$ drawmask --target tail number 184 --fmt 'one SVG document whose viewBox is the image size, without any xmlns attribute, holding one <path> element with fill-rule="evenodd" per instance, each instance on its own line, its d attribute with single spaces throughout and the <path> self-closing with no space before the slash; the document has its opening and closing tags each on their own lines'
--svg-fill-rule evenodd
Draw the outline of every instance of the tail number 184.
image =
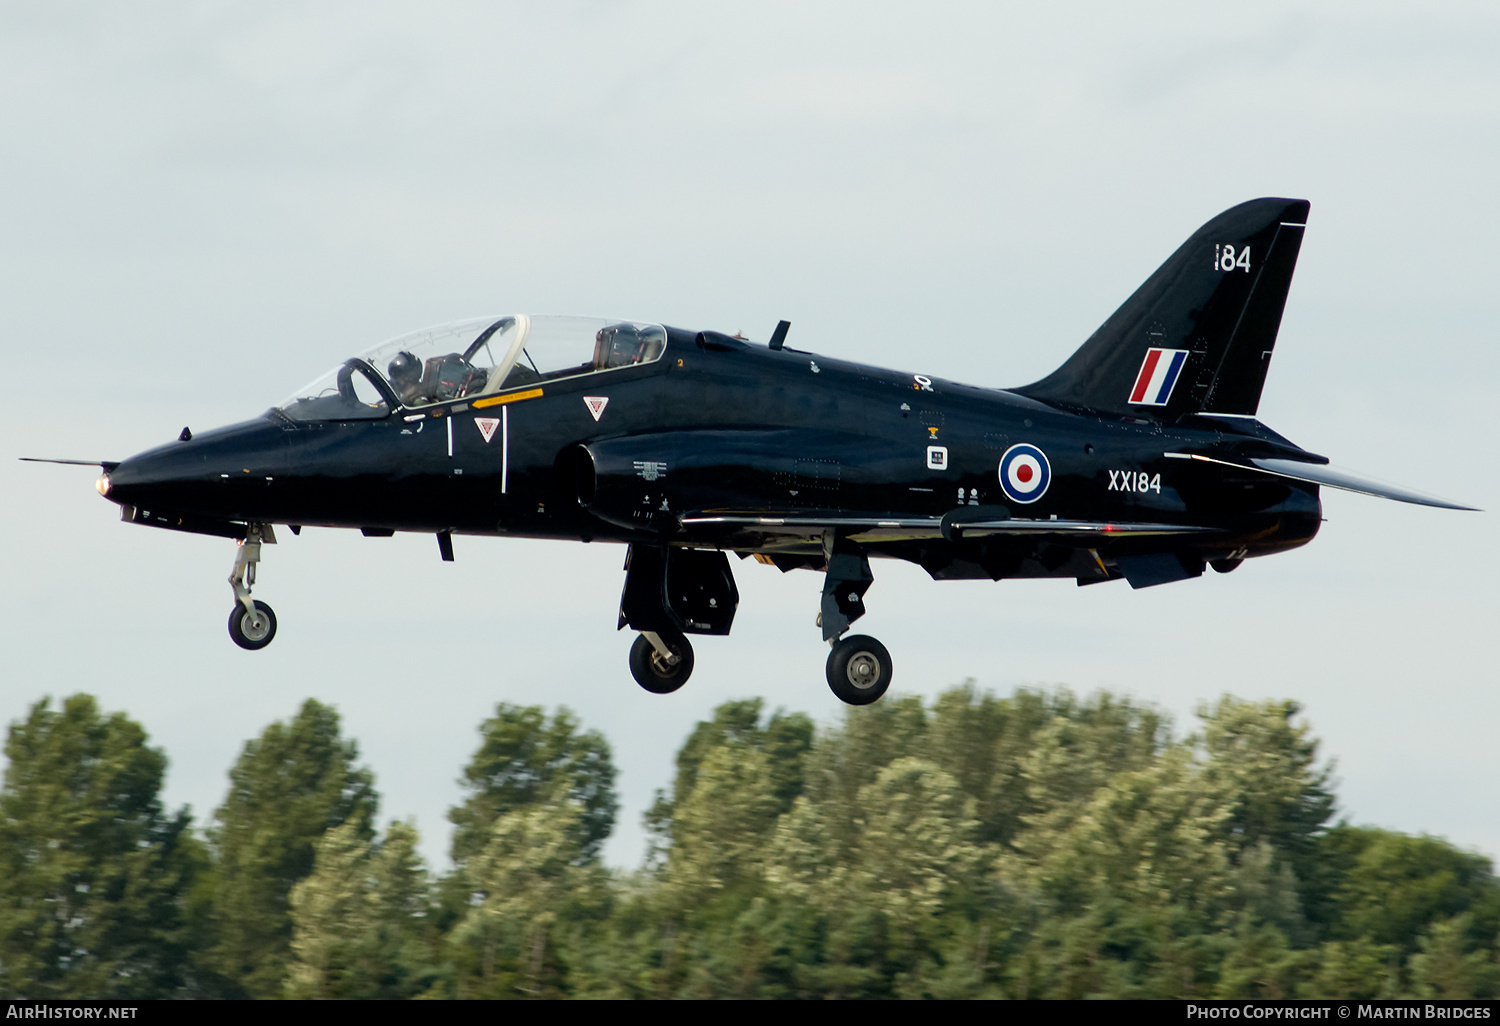
<svg viewBox="0 0 1500 1026">
<path fill-rule="evenodd" d="M 1250 268 L 1250 248 L 1248 244 L 1238 250 L 1234 244 L 1215 244 L 1214 268 L 1219 271 L 1230 272 L 1238 269 L 1248 272 Z"/>
</svg>

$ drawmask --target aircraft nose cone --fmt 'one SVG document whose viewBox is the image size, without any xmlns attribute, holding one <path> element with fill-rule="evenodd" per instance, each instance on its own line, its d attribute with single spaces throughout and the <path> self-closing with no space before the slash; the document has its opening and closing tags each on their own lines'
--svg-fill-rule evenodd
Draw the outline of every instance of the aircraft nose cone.
<svg viewBox="0 0 1500 1026">
<path fill-rule="evenodd" d="M 151 450 L 122 461 L 112 472 L 103 476 L 96 485 L 101 494 L 112 501 L 124 504 L 132 504 L 152 498 L 158 486 L 172 483 L 174 478 L 181 477 L 179 462 L 157 450 Z"/>
<path fill-rule="evenodd" d="M 148 508 L 182 508 L 186 495 L 208 483 L 207 475 L 199 460 L 186 453 L 175 453 L 166 446 L 124 460 L 111 472 L 102 476 L 95 487 L 106 498 L 122 505 L 131 505 Z"/>
<path fill-rule="evenodd" d="M 198 434 L 190 439 L 175 441 L 126 459 L 101 478 L 96 486 L 101 495 L 117 503 L 149 510 L 241 520 L 259 515 L 273 479 L 285 470 L 286 444 L 279 426 L 267 421 L 253 421 Z"/>
</svg>

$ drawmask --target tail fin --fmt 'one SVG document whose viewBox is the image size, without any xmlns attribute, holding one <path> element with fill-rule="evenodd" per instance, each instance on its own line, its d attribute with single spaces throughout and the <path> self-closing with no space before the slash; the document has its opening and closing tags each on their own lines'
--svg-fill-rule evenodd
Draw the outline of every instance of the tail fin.
<svg viewBox="0 0 1500 1026">
<path fill-rule="evenodd" d="M 1311 204 L 1302 200 L 1264 198 L 1238 205 L 1208 222 L 1182 245 L 1060 368 L 1042 380 L 1013 391 L 1062 406 L 1169 420 L 1197 412 L 1248 415 L 1256 413 Z"/>
</svg>

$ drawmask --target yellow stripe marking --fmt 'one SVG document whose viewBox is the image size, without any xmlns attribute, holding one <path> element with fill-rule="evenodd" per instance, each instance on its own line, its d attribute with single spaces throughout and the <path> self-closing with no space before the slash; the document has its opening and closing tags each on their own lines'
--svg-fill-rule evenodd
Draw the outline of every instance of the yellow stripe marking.
<svg viewBox="0 0 1500 1026">
<path fill-rule="evenodd" d="M 472 408 L 484 408 L 543 396 L 543 389 L 538 388 L 512 394 L 485 398 L 477 400 L 471 403 Z"/>
</svg>

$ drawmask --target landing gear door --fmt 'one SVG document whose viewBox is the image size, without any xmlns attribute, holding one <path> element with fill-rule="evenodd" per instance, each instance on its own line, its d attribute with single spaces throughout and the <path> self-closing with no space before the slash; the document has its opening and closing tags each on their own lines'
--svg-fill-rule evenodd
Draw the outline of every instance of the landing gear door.
<svg viewBox="0 0 1500 1026">
<path fill-rule="evenodd" d="M 639 631 L 675 630 L 687 634 L 727 635 L 730 631 L 739 598 L 729 563 L 723 552 L 696 550 L 634 544 L 627 550 L 627 574 L 621 601 L 619 628 L 627 626 Z"/>
</svg>

